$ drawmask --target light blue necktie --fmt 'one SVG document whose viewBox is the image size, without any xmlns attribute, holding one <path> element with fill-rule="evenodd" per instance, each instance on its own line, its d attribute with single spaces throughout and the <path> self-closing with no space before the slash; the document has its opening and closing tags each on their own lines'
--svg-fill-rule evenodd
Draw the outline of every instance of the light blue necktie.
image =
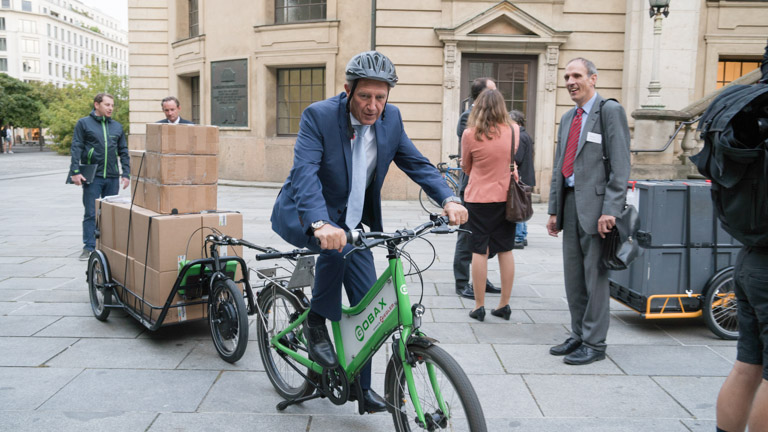
<svg viewBox="0 0 768 432">
<path fill-rule="evenodd" d="M 352 174 L 351 189 L 347 205 L 346 224 L 349 229 L 355 229 L 361 220 L 364 202 L 365 191 L 367 184 L 367 166 L 366 149 L 364 145 L 363 138 L 367 131 L 369 126 L 365 125 L 352 125 L 355 130 L 355 134 L 352 151 Z"/>
</svg>

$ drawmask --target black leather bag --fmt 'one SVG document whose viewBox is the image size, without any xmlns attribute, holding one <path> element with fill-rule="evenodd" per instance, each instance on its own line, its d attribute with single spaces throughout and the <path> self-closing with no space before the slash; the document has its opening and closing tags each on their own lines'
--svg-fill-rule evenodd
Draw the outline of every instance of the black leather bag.
<svg viewBox="0 0 768 432">
<path fill-rule="evenodd" d="M 507 195 L 505 219 L 510 222 L 518 223 L 527 221 L 532 217 L 533 213 L 531 199 L 532 187 L 521 182 L 515 181 L 514 172 L 516 168 L 514 160 L 515 146 L 515 142 L 520 138 L 515 134 L 515 130 L 513 126 L 512 131 L 512 144 L 511 148 L 512 155 L 510 169 L 510 182 Z"/>
<path fill-rule="evenodd" d="M 606 236 L 603 240 L 601 251 L 601 265 L 608 270 L 623 270 L 627 268 L 629 264 L 641 255 L 643 251 L 635 237 L 640 225 L 639 215 L 637 209 L 632 205 L 625 202 L 624 207 L 620 215 L 615 218 L 615 226 Z M 610 161 L 606 152 L 606 146 L 602 146 L 603 152 L 603 160 L 605 172 L 605 178 L 608 179 L 611 170 Z M 603 105 L 609 100 L 616 100 L 612 99 L 602 101 L 599 107 L 599 116 L 601 131 L 602 129 L 602 113 Z"/>
<path fill-rule="evenodd" d="M 635 236 L 640 226 L 639 214 L 634 206 L 630 204 L 625 204 L 623 211 L 616 219 L 616 224 L 603 240 L 601 254 L 601 263 L 603 267 L 609 270 L 623 270 L 627 268 L 629 264 L 642 254 L 642 250 Z"/>
</svg>

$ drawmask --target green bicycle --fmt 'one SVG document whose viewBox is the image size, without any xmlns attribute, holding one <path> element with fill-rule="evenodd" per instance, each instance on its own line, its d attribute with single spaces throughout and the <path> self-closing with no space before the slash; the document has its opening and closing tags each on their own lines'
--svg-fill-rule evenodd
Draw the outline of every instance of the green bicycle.
<svg viewBox="0 0 768 432">
<path fill-rule="evenodd" d="M 268 281 L 258 295 L 258 344 L 267 375 L 278 393 L 287 400 L 278 403 L 277 409 L 282 410 L 291 405 L 317 398 L 327 398 L 336 405 L 342 405 L 356 396 L 359 414 L 364 414 L 362 390 L 356 380 L 362 368 L 392 335 L 392 355 L 387 364 L 385 378 L 385 398 L 397 431 L 425 430 L 432 431 L 445 429 L 479 432 L 487 430 L 482 408 L 472 384 L 459 364 L 420 329 L 425 309 L 421 302 L 411 305 L 402 259 L 406 259 L 415 267 L 414 263 L 402 249 L 407 243 L 428 233 L 443 234 L 455 232 L 456 228 L 449 228 L 447 218 L 432 215 L 431 221 L 411 230 L 401 230 L 391 233 L 353 231 L 348 233 L 348 242 L 358 250 L 381 246 L 387 248 L 389 264 L 361 302 L 353 307 L 342 307 L 342 321 L 331 323 L 339 363 L 337 368 L 325 369 L 309 359 L 302 330 L 309 310 L 309 301 L 300 286 L 284 280 Z M 256 260 L 285 257 L 296 259 L 298 251 L 281 254 L 256 255 Z M 299 268 L 312 273 L 314 266 L 305 264 L 296 266 L 291 279 L 297 278 Z"/>
</svg>

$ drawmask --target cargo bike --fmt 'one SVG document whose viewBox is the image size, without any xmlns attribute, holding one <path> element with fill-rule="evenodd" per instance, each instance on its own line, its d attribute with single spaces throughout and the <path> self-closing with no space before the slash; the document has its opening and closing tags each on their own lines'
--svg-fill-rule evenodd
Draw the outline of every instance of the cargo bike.
<svg viewBox="0 0 768 432">
<path fill-rule="evenodd" d="M 643 254 L 625 270 L 609 272 L 610 296 L 647 319 L 703 318 L 708 328 L 722 339 L 736 339 L 738 335 L 737 304 L 734 292 L 734 267 L 741 244 L 722 228 L 712 206 L 709 181 L 699 180 L 649 181 L 630 181 L 627 200 L 638 208 L 640 219 L 640 229 L 634 238 L 644 249 Z"/>
<path fill-rule="evenodd" d="M 207 319 L 215 348 L 222 359 L 231 363 L 238 361 L 245 352 L 248 340 L 248 316 L 256 313 L 255 298 L 249 279 L 249 271 L 244 259 L 239 256 L 222 256 L 219 249 L 223 246 L 242 246 L 265 253 L 276 253 L 274 249 L 259 246 L 243 240 L 216 233 L 205 236 L 204 247 L 208 252 L 207 257 L 180 262 L 178 275 L 164 304 L 152 304 L 146 300 L 145 292 L 136 292 L 115 280 L 105 253 L 98 248 L 90 254 L 86 273 L 91 307 L 94 315 L 98 320 L 106 321 L 112 309 L 121 309 L 153 332 L 162 326 L 171 313 L 180 317 L 198 311 L 193 319 L 178 320 L 184 322 Z M 183 300 L 174 302 L 179 297 Z"/>
</svg>

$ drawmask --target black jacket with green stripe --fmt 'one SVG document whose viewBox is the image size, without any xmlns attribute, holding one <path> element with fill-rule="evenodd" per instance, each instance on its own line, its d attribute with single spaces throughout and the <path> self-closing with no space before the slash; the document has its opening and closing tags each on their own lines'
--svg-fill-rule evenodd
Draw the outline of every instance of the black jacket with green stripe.
<svg viewBox="0 0 768 432">
<path fill-rule="evenodd" d="M 89 116 L 81 118 L 77 123 L 74 130 L 71 148 L 71 162 L 69 176 L 79 173 L 79 164 L 97 164 L 96 177 L 111 178 L 120 176 L 128 178 L 130 174 L 130 159 L 125 135 L 121 124 L 109 117 L 96 115 L 95 111 L 92 111 Z M 122 164 L 122 174 L 118 166 Z"/>
</svg>

